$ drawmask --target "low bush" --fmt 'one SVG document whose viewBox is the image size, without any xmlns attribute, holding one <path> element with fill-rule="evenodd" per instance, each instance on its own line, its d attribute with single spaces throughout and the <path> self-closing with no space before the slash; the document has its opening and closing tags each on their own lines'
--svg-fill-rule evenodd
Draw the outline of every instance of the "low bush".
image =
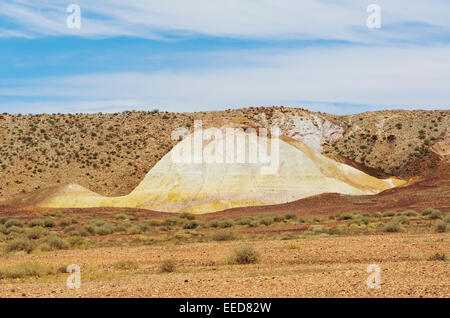
<svg viewBox="0 0 450 318">
<path fill-rule="evenodd" d="M 442 214 L 439 210 L 436 210 L 432 211 L 429 215 L 428 213 L 428 218 L 431 219 L 438 219 L 442 218 Z"/>
<path fill-rule="evenodd" d="M 347 213 L 340 213 L 335 215 L 337 221 L 338 220 L 340 221 L 345 220 L 351 220 L 353 218 L 351 214 Z"/>
<path fill-rule="evenodd" d="M 118 270 L 135 270 L 139 268 L 138 264 L 134 262 L 130 261 L 121 261 L 115 264 L 114 263 L 114 268 Z"/>
<path fill-rule="evenodd" d="M 383 232 L 392 232 L 390 233 L 397 232 L 402 232 L 404 230 L 400 223 L 391 221 L 391 222 L 385 225 L 383 230 L 385 231 Z"/>
<path fill-rule="evenodd" d="M 173 272 L 176 270 L 176 265 L 175 261 L 170 259 L 167 259 L 163 261 L 160 266 L 160 272 L 164 273 L 168 273 Z"/>
<path fill-rule="evenodd" d="M 23 223 L 19 220 L 15 219 L 10 219 L 6 221 L 5 224 L 6 227 L 9 228 L 13 226 L 19 227 L 23 227 Z"/>
<path fill-rule="evenodd" d="M 195 215 L 190 213 L 185 212 L 179 215 L 179 217 L 183 219 L 192 220 L 194 220 L 196 218 Z"/>
<path fill-rule="evenodd" d="M 110 223 L 104 223 L 103 225 L 94 227 L 94 233 L 98 235 L 107 235 L 112 234 L 114 233 L 116 229 L 114 225 Z M 139 231 L 140 233 L 140 230 Z"/>
<path fill-rule="evenodd" d="M 222 218 L 218 220 L 218 226 L 216 227 L 221 228 L 229 228 L 233 226 L 234 224 L 232 220 L 228 218 Z"/>
<path fill-rule="evenodd" d="M 447 222 L 441 221 L 435 225 L 434 230 L 437 233 L 446 233 L 444 232 L 448 231 L 448 227 L 450 230 L 450 226 L 446 223 Z"/>
<path fill-rule="evenodd" d="M 59 223 L 59 225 L 62 227 L 66 227 L 72 225 L 74 225 L 78 223 L 78 221 L 73 218 L 66 218 L 62 219 Z"/>
<path fill-rule="evenodd" d="M 284 215 L 284 218 L 287 220 L 293 220 L 297 219 L 297 215 L 294 213 L 288 213 Z"/>
<path fill-rule="evenodd" d="M 387 211 L 383 213 L 383 217 L 391 217 L 395 216 L 396 213 L 392 211 Z"/>
<path fill-rule="evenodd" d="M 46 235 L 47 233 L 47 232 L 44 228 L 40 227 L 33 227 L 26 232 L 26 237 L 29 239 L 35 240 L 40 238 Z"/>
<path fill-rule="evenodd" d="M 193 220 L 186 222 L 183 226 L 184 229 L 194 229 L 198 227 L 199 226 L 199 222 L 195 221 L 196 220 Z"/>
<path fill-rule="evenodd" d="M 35 247 L 35 244 L 30 240 L 26 238 L 17 238 L 8 242 L 6 246 L 6 250 L 7 252 L 20 251 L 24 251 L 28 253 L 31 253 Z"/>
<path fill-rule="evenodd" d="M 428 258 L 428 260 L 433 261 L 445 261 L 449 258 L 447 256 L 443 251 L 442 253 L 440 252 L 436 252 L 436 253 Z"/>
<path fill-rule="evenodd" d="M 12 226 L 6 229 L 7 234 L 14 233 L 24 233 L 24 228 L 20 227 L 13 225 L 15 226 Z"/>
<path fill-rule="evenodd" d="M 237 234 L 235 232 L 225 230 L 227 231 L 221 231 L 215 232 L 211 234 L 211 239 L 214 241 L 228 241 L 233 240 L 237 238 Z"/>
<path fill-rule="evenodd" d="M 176 217 L 170 217 L 172 218 L 168 218 L 163 221 L 163 224 L 167 226 L 174 226 L 179 224 L 183 224 L 185 221 L 185 219 L 183 219 Z"/>
<path fill-rule="evenodd" d="M 260 224 L 268 226 L 276 222 L 279 222 L 283 220 L 283 218 L 276 214 L 261 214 L 263 215 L 258 215 L 257 218 Z"/>
<path fill-rule="evenodd" d="M 42 219 L 33 219 L 31 220 L 26 224 L 30 227 L 44 227 L 44 220 Z"/>
<path fill-rule="evenodd" d="M 445 223 L 450 224 L 450 215 L 448 215 L 444 218 L 444 222 L 447 222 Z"/>
<path fill-rule="evenodd" d="M 45 219 L 43 220 L 44 224 L 44 227 L 50 228 L 55 226 L 55 222 L 53 220 L 49 219 Z"/>
<path fill-rule="evenodd" d="M 35 263 L 25 262 L 26 263 L 21 263 L 9 268 L 0 269 L 0 279 L 15 279 L 29 277 L 40 277 L 51 274 L 54 274 L 59 271 L 53 267 L 49 267 L 40 265 Z"/>
<path fill-rule="evenodd" d="M 88 241 L 82 237 L 80 236 L 71 236 L 67 238 L 67 242 L 71 248 L 78 247 L 82 247 L 87 245 L 88 243 Z"/>
<path fill-rule="evenodd" d="M 69 249 L 69 244 L 64 240 L 58 236 L 54 235 L 50 235 L 52 236 L 47 236 L 47 237 L 43 239 L 42 243 L 46 243 L 50 246 L 51 250 Z"/>
<path fill-rule="evenodd" d="M 117 220 L 130 220 L 130 219 L 129 215 L 125 214 L 118 214 L 114 215 L 114 218 Z"/>
<path fill-rule="evenodd" d="M 253 223 L 253 218 L 249 216 L 240 216 L 242 217 L 238 217 L 235 221 L 236 224 L 241 225 L 249 225 L 252 221 Z"/>
<path fill-rule="evenodd" d="M 147 220 L 147 224 L 150 226 L 154 227 L 155 226 L 160 226 L 163 222 L 161 220 L 153 219 L 149 219 L 151 220 Z"/>
<path fill-rule="evenodd" d="M 434 213 L 435 214 L 439 213 L 440 215 L 440 211 L 436 209 L 432 208 L 428 208 L 422 211 L 422 213 L 423 216 L 428 216 Z"/>
<path fill-rule="evenodd" d="M 403 212 L 403 214 L 409 217 L 417 217 L 418 215 L 418 213 L 416 211 L 412 210 L 407 210 Z"/>
<path fill-rule="evenodd" d="M 251 264 L 256 263 L 258 262 L 260 257 L 259 256 L 258 252 L 255 250 L 253 246 L 243 246 L 237 248 L 233 250 L 232 256 L 230 258 L 230 263 L 243 265 L 244 264 Z"/>
<path fill-rule="evenodd" d="M 392 220 L 392 222 L 401 224 L 405 225 L 410 224 L 410 221 L 408 217 L 404 215 L 400 216 L 395 216 Z"/>
<path fill-rule="evenodd" d="M 131 226 L 126 229 L 126 233 L 130 235 L 134 235 L 142 233 L 141 232 L 141 228 L 137 225 L 133 225 Z"/>
<path fill-rule="evenodd" d="M 85 227 L 75 224 L 73 224 L 68 226 L 64 229 L 64 233 L 70 236 L 87 236 L 90 234 Z"/>
</svg>

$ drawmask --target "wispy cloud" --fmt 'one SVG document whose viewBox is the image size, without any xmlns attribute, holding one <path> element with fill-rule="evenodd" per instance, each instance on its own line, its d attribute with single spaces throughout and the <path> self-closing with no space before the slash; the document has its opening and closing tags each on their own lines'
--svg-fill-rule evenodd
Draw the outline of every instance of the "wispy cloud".
<svg viewBox="0 0 450 318">
<path fill-rule="evenodd" d="M 105 37 L 125 35 L 148 38 L 165 38 L 189 36 L 196 34 L 220 37 L 251 38 L 318 39 L 327 39 L 366 42 L 393 40 L 408 40 L 420 38 L 424 40 L 429 28 L 416 28 L 414 35 L 400 26 L 413 22 L 418 25 L 432 25 L 435 32 L 449 35 L 450 23 L 448 16 L 450 9 L 450 2 L 440 0 L 416 0 L 412 1 L 400 0 L 393 1 L 385 0 L 376 1 L 382 8 L 383 29 L 375 34 L 366 28 L 365 24 L 368 14 L 365 8 L 374 1 L 365 1 L 291 0 L 190 0 L 188 4 L 183 0 L 135 0 L 131 1 L 113 0 L 73 0 L 82 7 L 83 24 L 80 30 L 68 29 L 65 24 L 67 3 L 54 0 L 42 0 L 38 2 L 24 0 L 20 1 L 3 1 L 0 5 L 0 16 L 16 23 L 4 36 L 17 36 L 23 34 L 30 36 L 53 35 L 75 35 L 93 37 Z"/>
<path fill-rule="evenodd" d="M 176 111 L 207 110 L 221 108 L 266 105 L 274 105 L 299 106 L 313 103 L 307 101 L 319 101 L 320 110 L 335 110 L 337 106 L 351 105 L 364 105 L 364 110 L 372 110 L 385 108 L 448 108 L 450 76 L 450 47 L 434 49 L 410 47 L 412 48 L 342 48 L 333 50 L 332 54 L 326 49 L 287 50 L 278 54 L 253 56 L 260 61 L 259 65 L 246 68 L 230 68 L 224 67 L 172 72 L 166 71 L 151 73 L 135 73 L 95 74 L 20 81 L 16 86 L 12 81 L 9 86 L 0 90 L 0 96 L 10 96 L 25 99 L 31 105 L 38 103 L 41 108 L 52 112 L 57 104 L 60 112 L 71 111 L 78 105 L 80 109 L 86 109 L 90 103 L 92 109 L 109 106 L 113 109 L 123 107 L 143 108 L 148 107 L 155 108 L 161 105 L 163 109 Z M 48 102 L 47 107 L 41 101 L 49 96 L 59 100 Z M 251 58 L 242 52 L 239 58 Z M 10 101 L 3 101 L 0 105 L 11 105 Z"/>
<path fill-rule="evenodd" d="M 450 97 L 450 2 L 445 0 L 340 0 L 163 0 L 74 0 L 82 9 L 82 29 L 68 29 L 66 23 L 68 3 L 55 0 L 3 0 L 0 6 L 0 110 L 12 112 L 68 112 L 158 108 L 175 111 L 187 111 L 262 105 L 307 106 L 311 109 L 341 113 L 389 108 L 448 108 Z M 375 30 L 366 27 L 367 6 L 375 1 L 382 8 L 382 28 Z"/>
</svg>

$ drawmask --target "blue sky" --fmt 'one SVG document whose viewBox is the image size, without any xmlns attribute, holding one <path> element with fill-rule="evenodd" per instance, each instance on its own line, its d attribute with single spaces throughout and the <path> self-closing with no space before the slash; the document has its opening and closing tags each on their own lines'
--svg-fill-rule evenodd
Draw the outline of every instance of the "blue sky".
<svg viewBox="0 0 450 318">
<path fill-rule="evenodd" d="M 111 112 L 134 109 L 155 109 L 183 112 L 258 106 L 284 105 L 341 114 L 383 109 L 450 109 L 450 1 L 442 0 L 381 1 L 289 0 L 164 0 L 153 1 L 83 0 L 57 1 L 6 0 L 0 3 L 0 112 L 22 113 L 91 112 Z M 66 27 L 67 5 L 75 3 L 81 7 L 81 29 L 70 29 Z M 381 8 L 381 29 L 370 29 L 366 26 L 367 6 L 376 2 Z"/>
</svg>

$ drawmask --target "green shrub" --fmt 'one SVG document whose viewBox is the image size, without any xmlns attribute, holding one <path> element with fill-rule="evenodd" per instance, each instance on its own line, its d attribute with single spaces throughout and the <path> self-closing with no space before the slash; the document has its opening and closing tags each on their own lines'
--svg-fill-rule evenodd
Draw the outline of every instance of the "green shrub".
<svg viewBox="0 0 450 318">
<path fill-rule="evenodd" d="M 196 218 L 194 214 L 189 213 L 185 212 L 183 212 L 183 213 L 179 215 L 179 217 L 185 219 L 190 220 L 194 220 Z"/>
<path fill-rule="evenodd" d="M 30 227 L 44 227 L 44 220 L 40 219 L 33 219 L 31 220 L 26 224 Z"/>
<path fill-rule="evenodd" d="M 86 246 L 88 242 L 86 242 L 88 241 L 80 236 L 71 236 L 67 238 L 67 242 L 72 248 L 75 247 L 79 247 Z"/>
<path fill-rule="evenodd" d="M 283 217 L 287 220 L 293 220 L 297 219 L 297 215 L 294 213 L 288 213 Z"/>
<path fill-rule="evenodd" d="M 86 229 L 85 227 L 75 224 L 73 224 L 68 226 L 64 229 L 64 233 L 70 236 L 87 236 L 90 234 Z"/>
<path fill-rule="evenodd" d="M 397 222 L 397 223 L 405 225 L 410 224 L 409 218 L 407 216 L 401 215 L 403 216 L 395 216 L 392 220 L 392 222 Z"/>
<path fill-rule="evenodd" d="M 264 215 L 262 215 L 258 216 L 259 223 L 263 225 L 268 226 L 272 224 L 276 221 L 276 217 L 274 215 L 266 214 Z"/>
<path fill-rule="evenodd" d="M 384 232 L 399 232 L 403 231 L 403 228 L 400 223 L 391 221 L 390 223 L 386 224 L 384 228 Z"/>
<path fill-rule="evenodd" d="M 353 220 L 348 223 L 350 224 L 355 223 L 359 225 L 363 225 L 362 224 L 366 225 L 370 223 L 371 222 L 371 218 L 366 216 L 361 215 L 357 215 Z"/>
<path fill-rule="evenodd" d="M 107 222 L 105 220 L 99 219 L 95 219 L 91 220 L 86 224 L 89 225 L 96 227 L 100 227 L 106 224 Z"/>
<path fill-rule="evenodd" d="M 19 227 L 23 227 L 23 223 L 19 220 L 15 219 L 10 219 L 6 221 L 5 224 L 6 227 L 9 228 L 13 226 Z"/>
<path fill-rule="evenodd" d="M 14 233 L 24 233 L 24 229 L 21 227 L 15 226 L 15 225 L 10 227 L 6 229 L 7 233 L 7 234 Z"/>
<path fill-rule="evenodd" d="M 444 233 L 446 232 L 448 227 L 449 227 L 447 223 L 442 221 L 441 221 L 437 223 L 434 228 L 435 232 L 440 233 Z"/>
<path fill-rule="evenodd" d="M 44 227 L 50 228 L 55 226 L 55 222 L 53 220 L 49 219 L 45 219 L 43 220 L 44 222 Z"/>
<path fill-rule="evenodd" d="M 145 232 L 149 231 L 150 228 L 149 227 L 146 223 L 141 222 L 136 224 L 140 229 L 141 233 L 145 233 Z"/>
<path fill-rule="evenodd" d="M 95 234 L 100 235 L 106 235 L 113 234 L 115 231 L 115 227 L 113 224 L 109 223 L 104 223 L 103 225 L 95 227 L 94 230 Z M 140 233 L 140 230 L 139 231 Z"/>
<path fill-rule="evenodd" d="M 309 227 L 309 231 L 313 234 L 318 234 L 325 233 L 326 231 L 325 227 L 320 225 L 314 225 Z"/>
<path fill-rule="evenodd" d="M 147 223 L 148 225 L 153 227 L 154 226 L 160 226 L 162 224 L 161 220 L 153 219 L 151 219 L 147 221 Z"/>
<path fill-rule="evenodd" d="M 249 225 L 253 220 L 253 218 L 249 216 L 240 216 L 242 217 L 238 217 L 235 221 L 236 224 L 241 225 Z"/>
<path fill-rule="evenodd" d="M 218 228 L 219 226 L 219 220 L 217 219 L 211 219 L 207 221 L 207 227 L 214 228 Z"/>
<path fill-rule="evenodd" d="M 366 231 L 367 228 L 366 228 L 365 224 L 359 224 L 353 223 L 348 226 L 348 231 L 352 233 L 360 233 Z"/>
<path fill-rule="evenodd" d="M 176 217 L 172 217 L 164 220 L 163 224 L 167 226 L 174 226 L 179 224 L 183 224 L 185 221 L 185 219 L 181 219 Z"/>
<path fill-rule="evenodd" d="M 8 234 L 8 231 L 5 225 L 1 224 L 0 225 L 0 233 L 7 234 Z"/>
<path fill-rule="evenodd" d="M 429 219 L 438 219 L 442 218 L 442 214 L 439 210 L 435 210 L 431 212 L 428 216 Z"/>
<path fill-rule="evenodd" d="M 52 250 L 67 249 L 69 248 L 69 244 L 64 240 L 58 236 L 54 235 L 52 235 L 45 238 L 44 237 L 43 243 L 47 243 L 50 247 Z"/>
<path fill-rule="evenodd" d="M 33 240 L 39 239 L 47 234 L 47 232 L 44 228 L 40 227 L 33 227 L 26 232 L 26 237 Z"/>
<path fill-rule="evenodd" d="M 194 229 L 198 227 L 199 226 L 199 222 L 195 221 L 196 220 L 193 220 L 186 222 L 183 226 L 184 229 Z"/>
<path fill-rule="evenodd" d="M 337 221 L 338 220 L 340 221 L 345 220 L 350 220 L 352 219 L 352 215 L 348 213 L 340 213 L 335 215 Z"/>
<path fill-rule="evenodd" d="M 444 222 L 447 222 L 445 223 L 450 224 L 450 215 L 448 215 L 444 218 Z"/>
<path fill-rule="evenodd" d="M 130 220 L 129 216 L 125 214 L 117 214 L 113 217 L 117 220 Z"/>
<path fill-rule="evenodd" d="M 233 253 L 230 259 L 230 263 L 235 264 L 248 264 L 257 263 L 259 260 L 259 255 L 255 249 L 251 246 L 243 246 L 233 250 Z"/>
<path fill-rule="evenodd" d="M 57 271 L 51 267 L 46 267 L 34 263 L 26 262 L 25 263 L 21 263 L 9 268 L 4 269 L 0 269 L 0 279 L 15 279 L 29 277 L 39 277 L 55 273 Z"/>
<path fill-rule="evenodd" d="M 428 208 L 422 211 L 422 213 L 423 216 L 428 216 L 434 214 L 432 213 L 436 214 L 440 214 L 440 211 L 436 209 L 432 208 Z"/>
<path fill-rule="evenodd" d="M 167 259 L 163 261 L 160 266 L 160 272 L 164 273 L 168 273 L 173 272 L 176 270 L 176 265 L 175 261 L 170 259 Z"/>
<path fill-rule="evenodd" d="M 228 228 L 233 226 L 234 224 L 232 220 L 228 218 L 223 218 L 219 219 L 218 223 L 218 227 L 221 228 Z"/>
<path fill-rule="evenodd" d="M 60 226 L 65 227 L 72 225 L 74 225 L 78 223 L 78 221 L 73 218 L 63 218 L 59 223 Z"/>
<path fill-rule="evenodd" d="M 46 211 L 44 214 L 44 216 L 61 217 L 62 215 L 63 214 L 59 211 L 56 211 L 52 210 L 50 211 Z"/>
<path fill-rule="evenodd" d="M 33 242 L 30 240 L 26 238 L 17 238 L 12 240 L 7 243 L 6 250 L 7 252 L 18 251 L 24 251 L 28 253 L 31 253 L 35 247 Z"/>
<path fill-rule="evenodd" d="M 141 232 L 141 228 L 137 225 L 133 225 L 131 226 L 126 229 L 126 233 L 131 235 L 140 234 Z"/>
<path fill-rule="evenodd" d="M 235 232 L 227 230 L 223 230 L 225 231 L 218 231 L 211 234 L 211 239 L 214 241 L 228 241 L 233 240 L 237 238 L 237 234 Z"/>
<path fill-rule="evenodd" d="M 43 242 L 44 243 L 40 243 L 37 247 L 38 250 L 43 251 L 50 251 L 52 250 L 51 246 L 47 243 Z"/>
<path fill-rule="evenodd" d="M 396 213 L 392 211 L 387 211 L 383 213 L 383 217 L 391 217 L 395 216 Z"/>
<path fill-rule="evenodd" d="M 403 214 L 410 217 L 414 217 L 418 216 L 418 213 L 416 211 L 412 210 L 407 210 L 403 212 Z"/>
<path fill-rule="evenodd" d="M 83 229 L 89 234 L 87 235 L 95 235 L 96 233 L 96 227 L 92 225 L 86 224 L 88 225 L 84 225 Z"/>
</svg>

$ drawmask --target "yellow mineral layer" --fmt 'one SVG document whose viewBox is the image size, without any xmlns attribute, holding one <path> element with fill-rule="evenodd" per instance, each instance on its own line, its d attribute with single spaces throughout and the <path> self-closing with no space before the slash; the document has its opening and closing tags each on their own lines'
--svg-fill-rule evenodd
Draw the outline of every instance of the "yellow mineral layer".
<svg viewBox="0 0 450 318">
<path fill-rule="evenodd" d="M 178 212 L 207 213 L 237 207 L 268 205 L 286 203 L 322 193 L 337 193 L 353 195 L 376 194 L 384 190 L 403 185 L 404 181 L 393 178 L 383 180 L 375 178 L 347 165 L 336 162 L 322 155 L 301 142 L 285 136 L 269 138 L 259 137 L 246 139 L 245 156 L 247 160 L 231 163 L 221 162 L 181 163 L 174 160 L 174 152 L 183 154 L 184 149 L 193 149 L 191 135 L 181 141 L 152 168 L 142 181 L 130 194 L 120 197 L 104 197 L 78 185 L 71 184 L 60 187 L 53 192 L 42 198 L 36 204 L 42 207 L 63 208 L 115 207 L 142 208 L 165 212 Z M 269 163 L 249 162 L 252 151 L 259 145 L 268 144 L 268 152 L 262 151 L 260 157 L 270 158 L 273 152 L 270 147 L 276 141 L 279 160 L 276 173 L 270 174 L 262 173 L 262 168 L 267 167 Z M 203 144 L 204 153 L 208 153 L 219 158 L 225 153 L 223 145 L 227 144 L 227 137 L 215 136 L 217 137 Z"/>
</svg>

